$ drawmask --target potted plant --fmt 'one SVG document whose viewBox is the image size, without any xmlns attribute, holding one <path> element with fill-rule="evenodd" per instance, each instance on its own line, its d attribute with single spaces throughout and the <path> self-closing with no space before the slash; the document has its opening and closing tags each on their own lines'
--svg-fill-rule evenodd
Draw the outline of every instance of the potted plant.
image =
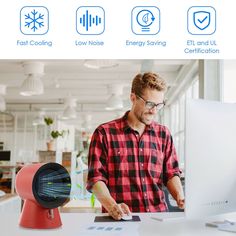
<svg viewBox="0 0 236 236">
<path fill-rule="evenodd" d="M 56 139 L 61 136 L 62 137 L 63 137 L 66 131 L 64 130 L 60 131 L 56 130 L 52 130 L 50 134 L 53 139 Z"/>
<path fill-rule="evenodd" d="M 56 139 L 59 137 L 65 137 L 63 136 L 67 133 L 66 132 L 65 130 L 60 131 L 56 130 L 52 130 L 52 126 L 54 121 L 53 120 L 51 117 L 45 117 L 44 120 L 46 124 L 49 128 L 49 130 L 47 131 L 49 131 L 48 135 L 49 141 L 47 143 L 47 150 L 49 151 L 53 151 L 54 141 Z"/>
</svg>

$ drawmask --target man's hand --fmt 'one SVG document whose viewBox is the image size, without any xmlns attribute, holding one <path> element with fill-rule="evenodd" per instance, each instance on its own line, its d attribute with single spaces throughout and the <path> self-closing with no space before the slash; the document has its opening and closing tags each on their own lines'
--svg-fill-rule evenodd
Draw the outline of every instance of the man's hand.
<svg viewBox="0 0 236 236">
<path fill-rule="evenodd" d="M 179 208 L 181 209 L 185 209 L 185 200 L 183 196 L 179 195 L 179 197 L 177 194 L 177 197 L 176 202 Z"/>
<path fill-rule="evenodd" d="M 128 206 L 124 203 L 119 203 L 121 204 L 113 204 L 110 208 L 109 210 L 108 208 L 108 214 L 113 218 L 116 220 L 120 220 L 123 215 L 126 214 L 131 214 L 131 213 Z"/>
<path fill-rule="evenodd" d="M 103 181 L 99 181 L 95 183 L 92 190 L 93 190 L 93 192 L 102 205 L 107 211 L 110 216 L 116 220 L 120 220 L 123 215 L 126 214 L 131 214 L 131 213 L 128 206 L 124 203 L 117 204 L 110 194 L 110 193 L 107 187 Z"/>
<path fill-rule="evenodd" d="M 181 182 L 179 177 L 177 176 L 173 176 L 167 183 L 167 187 L 170 193 L 173 197 L 175 200 L 177 204 L 180 209 L 184 209 L 185 207 L 184 194 Z"/>
</svg>

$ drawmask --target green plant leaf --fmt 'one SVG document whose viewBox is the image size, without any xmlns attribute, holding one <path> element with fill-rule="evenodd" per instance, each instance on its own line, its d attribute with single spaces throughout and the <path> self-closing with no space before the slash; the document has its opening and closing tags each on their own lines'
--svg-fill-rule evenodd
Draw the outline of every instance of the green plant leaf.
<svg viewBox="0 0 236 236">
<path fill-rule="evenodd" d="M 80 184 L 76 184 L 76 186 L 80 189 L 82 189 L 82 186 Z"/>
<path fill-rule="evenodd" d="M 61 131 L 56 130 L 52 130 L 54 131 L 51 131 L 51 137 L 54 139 L 58 138 L 59 136 L 63 137 L 64 133 L 64 130 L 60 132 Z"/>
<path fill-rule="evenodd" d="M 95 206 L 95 202 L 96 198 L 94 194 L 92 193 L 91 197 L 90 198 L 90 203 L 92 208 L 96 207 Z"/>
<path fill-rule="evenodd" d="M 53 119 L 50 117 L 44 117 L 44 122 L 45 120 L 46 125 L 51 126 L 49 125 L 53 124 Z"/>
</svg>

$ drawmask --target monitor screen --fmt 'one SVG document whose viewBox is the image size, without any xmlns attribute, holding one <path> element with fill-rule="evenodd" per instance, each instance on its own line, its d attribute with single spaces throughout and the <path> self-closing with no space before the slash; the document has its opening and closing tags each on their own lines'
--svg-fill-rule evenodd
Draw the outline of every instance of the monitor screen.
<svg viewBox="0 0 236 236">
<path fill-rule="evenodd" d="M 11 152 L 9 151 L 0 151 L 0 161 L 10 161 L 10 156 Z"/>
<path fill-rule="evenodd" d="M 186 121 L 185 152 L 185 190 L 186 206 L 185 213 L 187 218 L 198 218 L 211 215 L 215 215 L 229 212 L 236 211 L 236 104 L 226 104 L 221 102 L 201 100 L 188 100 L 186 106 Z"/>
</svg>

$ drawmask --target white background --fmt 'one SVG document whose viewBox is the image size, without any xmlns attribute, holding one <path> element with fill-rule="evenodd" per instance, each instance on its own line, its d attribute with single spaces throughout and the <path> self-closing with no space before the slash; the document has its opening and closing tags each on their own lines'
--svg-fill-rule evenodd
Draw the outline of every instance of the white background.
<svg viewBox="0 0 236 236">
<path fill-rule="evenodd" d="M 235 15 L 234 0 L 215 1 L 197 0 L 180 0 L 176 1 L 170 0 L 151 1 L 135 0 L 121 0 L 117 1 L 105 0 L 101 1 L 49 0 L 32 1 L 20 0 L 1 0 L 0 15 L 0 27 L 1 31 L 0 44 L 0 59 L 16 58 L 25 59 L 29 58 L 34 59 L 44 58 L 47 59 L 64 59 L 105 58 L 124 59 L 129 58 L 156 59 L 160 58 L 164 59 L 199 58 L 231 59 L 235 58 L 236 49 L 235 45 L 236 39 Z M 131 28 L 131 11 L 136 6 L 156 6 L 160 9 L 161 15 L 161 31 L 156 35 L 133 35 Z M 38 36 L 29 36 L 23 35 L 20 31 L 20 9 L 25 6 L 45 6 L 49 11 L 49 31 L 46 35 Z M 105 12 L 105 31 L 102 35 L 82 36 L 76 32 L 76 9 L 81 6 L 100 6 L 104 8 Z M 190 35 L 187 30 L 187 11 L 192 6 L 212 6 L 216 9 L 217 25 L 215 34 L 211 35 Z M 187 40 L 216 40 L 220 54 L 185 54 L 184 50 Z M 127 40 L 156 40 L 167 41 L 167 47 L 127 47 L 124 42 Z M 53 47 L 17 46 L 16 44 L 17 40 L 45 40 L 53 42 Z M 75 40 L 95 40 L 104 41 L 104 46 L 79 47 L 75 45 Z"/>
</svg>

